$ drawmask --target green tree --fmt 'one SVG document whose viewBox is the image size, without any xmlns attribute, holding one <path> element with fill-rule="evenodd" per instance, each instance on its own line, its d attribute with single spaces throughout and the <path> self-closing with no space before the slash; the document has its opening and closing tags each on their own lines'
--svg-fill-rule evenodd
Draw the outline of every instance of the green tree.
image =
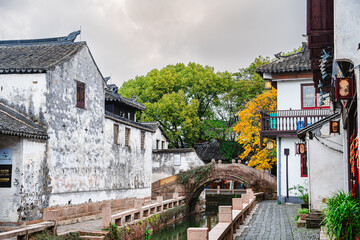
<svg viewBox="0 0 360 240">
<path fill-rule="evenodd" d="M 170 137 L 173 146 L 178 147 L 183 147 L 185 143 L 194 144 L 198 138 L 202 138 L 202 133 L 200 127 L 200 123 L 213 117 L 213 108 L 214 102 L 218 100 L 220 95 L 227 92 L 232 83 L 232 75 L 227 72 L 221 72 L 215 73 L 213 68 L 194 63 L 184 64 L 180 63 L 175 65 L 168 65 L 160 70 L 156 69 L 151 70 L 146 76 L 139 76 L 123 84 L 119 91 L 120 94 L 126 97 L 130 97 L 134 95 L 138 95 L 138 101 L 145 104 L 147 108 L 140 118 L 144 121 L 159 121 L 164 128 L 166 132 Z M 186 118 L 186 124 L 182 124 L 177 120 Z"/>
</svg>

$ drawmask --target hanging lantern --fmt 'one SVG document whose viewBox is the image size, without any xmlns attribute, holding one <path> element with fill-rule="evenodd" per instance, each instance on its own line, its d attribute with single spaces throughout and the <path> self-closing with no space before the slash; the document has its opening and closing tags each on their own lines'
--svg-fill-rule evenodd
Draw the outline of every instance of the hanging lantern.
<svg viewBox="0 0 360 240">
<path fill-rule="evenodd" d="M 306 150 L 305 143 L 296 143 L 296 154 L 305 154 Z"/>
<path fill-rule="evenodd" d="M 338 85 L 337 89 L 339 98 L 343 99 L 347 99 L 352 97 L 352 79 L 350 78 L 337 78 L 337 85 Z"/>
</svg>

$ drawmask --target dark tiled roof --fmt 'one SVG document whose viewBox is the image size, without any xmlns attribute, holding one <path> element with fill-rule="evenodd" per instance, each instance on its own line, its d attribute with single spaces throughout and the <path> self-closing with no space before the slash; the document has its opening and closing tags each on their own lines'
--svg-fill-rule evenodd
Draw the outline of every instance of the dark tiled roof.
<svg viewBox="0 0 360 240">
<path fill-rule="evenodd" d="M 131 99 L 124 97 L 119 94 L 111 92 L 105 92 L 105 100 L 108 101 L 117 101 L 119 102 L 127 105 L 138 109 L 141 110 L 146 110 L 146 107 L 142 104 Z"/>
<path fill-rule="evenodd" d="M 106 117 L 114 120 L 127 125 L 138 128 L 140 129 L 149 131 L 154 132 L 151 128 L 141 123 L 133 121 L 129 119 L 124 118 L 118 115 L 108 111 L 105 111 L 105 115 Z"/>
<path fill-rule="evenodd" d="M 32 73 L 45 72 L 50 69 L 68 60 L 74 56 L 86 43 L 84 42 L 64 42 L 60 43 L 47 43 L 16 45 L 0 45 L 0 73 Z"/>
<path fill-rule="evenodd" d="M 292 72 L 307 71 L 311 71 L 310 58 L 308 45 L 307 43 L 303 43 L 302 50 L 298 53 L 293 54 L 288 56 L 279 56 L 278 54 L 274 55 L 280 59 L 276 61 L 259 67 L 256 70 L 257 73 L 275 73 Z"/>
<path fill-rule="evenodd" d="M 154 131 L 158 130 L 157 129 L 158 127 L 166 139 L 167 141 L 171 141 L 170 140 L 165 132 L 161 126 L 159 122 L 140 122 L 143 124 L 147 126 L 153 130 Z"/>
<path fill-rule="evenodd" d="M 153 130 L 154 131 L 156 131 L 159 126 L 160 128 L 160 123 L 158 122 L 141 122 L 142 124 L 147 126 Z"/>
<path fill-rule="evenodd" d="M 196 152 L 200 158 L 204 161 L 210 161 L 213 159 L 217 160 L 221 160 L 225 158 L 224 157 L 221 153 L 220 146 L 219 142 L 215 141 L 209 143 L 205 143 L 195 144 L 194 149 L 195 147 Z"/>
<path fill-rule="evenodd" d="M 0 134 L 9 135 L 19 136 L 28 138 L 47 139 L 49 138 L 44 127 L 40 125 L 35 123 L 25 116 L 18 113 L 13 110 L 0 102 Z"/>
</svg>

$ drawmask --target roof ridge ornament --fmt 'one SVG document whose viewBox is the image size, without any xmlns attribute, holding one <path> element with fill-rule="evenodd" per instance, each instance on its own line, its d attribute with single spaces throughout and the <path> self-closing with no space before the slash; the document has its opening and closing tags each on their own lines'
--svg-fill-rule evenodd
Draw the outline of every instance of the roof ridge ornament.
<svg viewBox="0 0 360 240">
<path fill-rule="evenodd" d="M 0 45 L 12 45 L 31 44 L 40 44 L 55 43 L 74 42 L 76 38 L 81 32 L 80 30 L 76 31 L 75 31 L 68 34 L 68 36 L 61 37 L 47 38 L 37 39 L 33 39 L 13 40 L 4 40 L 0 41 Z"/>
</svg>

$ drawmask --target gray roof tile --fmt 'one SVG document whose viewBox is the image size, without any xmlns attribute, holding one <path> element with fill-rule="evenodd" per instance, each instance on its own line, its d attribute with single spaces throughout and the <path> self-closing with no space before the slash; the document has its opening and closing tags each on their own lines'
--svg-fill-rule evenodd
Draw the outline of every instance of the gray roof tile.
<svg viewBox="0 0 360 240">
<path fill-rule="evenodd" d="M 4 104 L 0 103 L 0 134 L 9 135 L 19 136 L 28 138 L 47 139 L 49 138 L 44 127 L 40 125 L 35 123 L 30 119 L 23 115 L 18 113 Z"/>
<path fill-rule="evenodd" d="M 124 97 L 119 94 L 111 92 L 105 92 L 105 100 L 108 101 L 117 101 L 132 107 L 136 108 L 140 110 L 146 110 L 146 107 L 142 104 L 131 99 Z"/>
<path fill-rule="evenodd" d="M 22 44 L 4 45 L 0 45 L 0 74 L 7 73 L 34 73 L 45 72 L 50 69 L 68 60 L 74 56 L 79 50 L 83 48 L 86 44 L 85 42 L 62 42 L 58 43 L 44 43 Z"/>
<path fill-rule="evenodd" d="M 292 72 L 307 71 L 311 71 L 310 58 L 308 45 L 307 43 L 303 43 L 302 50 L 298 53 L 293 54 L 288 56 L 281 56 L 275 55 L 280 59 L 271 63 L 256 68 L 256 72 L 259 73 L 277 73 Z"/>
</svg>

